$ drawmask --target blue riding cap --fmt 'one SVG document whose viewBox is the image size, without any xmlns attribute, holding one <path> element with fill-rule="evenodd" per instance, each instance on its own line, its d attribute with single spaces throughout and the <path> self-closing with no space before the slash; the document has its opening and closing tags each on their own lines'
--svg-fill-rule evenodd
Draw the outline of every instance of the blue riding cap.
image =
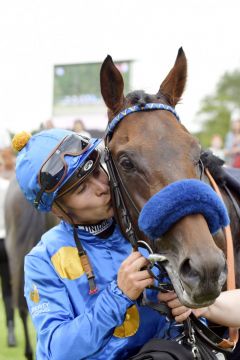
<svg viewBox="0 0 240 360">
<path fill-rule="evenodd" d="M 36 134 L 30 138 L 26 145 L 21 149 L 17 157 L 16 166 L 16 176 L 21 189 L 28 201 L 33 204 L 36 197 L 41 188 L 38 181 L 39 171 L 46 160 L 54 149 L 66 136 L 74 134 L 72 131 L 61 129 L 49 129 Z M 50 211 L 54 200 L 57 194 L 60 189 L 74 173 L 85 161 L 88 157 L 95 149 L 101 141 L 101 139 L 90 139 L 90 147 L 81 155 L 75 156 L 65 155 L 65 160 L 68 166 L 64 181 L 52 192 L 44 192 L 38 207 L 38 210 L 43 211 Z"/>
</svg>

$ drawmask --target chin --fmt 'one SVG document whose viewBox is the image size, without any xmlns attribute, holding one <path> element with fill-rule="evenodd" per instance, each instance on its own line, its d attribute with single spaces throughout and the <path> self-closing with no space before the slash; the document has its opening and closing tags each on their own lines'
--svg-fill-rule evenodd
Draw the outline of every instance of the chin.
<svg viewBox="0 0 240 360">
<path fill-rule="evenodd" d="M 111 208 L 109 212 L 109 218 L 114 216 L 114 211 L 112 207 Z"/>
<path fill-rule="evenodd" d="M 108 219 L 114 216 L 114 212 L 112 207 L 109 209 L 108 209 L 105 211 L 103 217 L 104 215 L 104 219 L 102 220 L 107 219 Z"/>
</svg>

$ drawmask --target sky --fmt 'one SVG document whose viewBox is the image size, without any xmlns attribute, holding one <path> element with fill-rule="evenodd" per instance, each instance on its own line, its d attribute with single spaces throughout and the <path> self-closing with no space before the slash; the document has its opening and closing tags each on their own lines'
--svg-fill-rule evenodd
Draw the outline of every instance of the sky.
<svg viewBox="0 0 240 360">
<path fill-rule="evenodd" d="M 135 61 L 132 82 L 133 89 L 142 89 L 151 93 L 156 93 L 175 60 L 179 47 L 183 47 L 188 60 L 188 82 L 181 103 L 176 107 L 182 121 L 189 131 L 196 131 L 199 127 L 197 113 L 202 99 L 213 92 L 221 76 L 226 72 L 240 67 L 240 53 L 239 24 L 240 4 L 239 0 L 170 0 L 166 1 L 158 0 L 49 0 L 9 0 L 0 2 L 0 130 L 7 129 L 16 132 L 23 130 L 31 131 L 52 116 L 53 86 L 53 68 L 55 64 L 65 64 L 87 62 L 102 62 L 108 53 L 116 60 L 130 59 Z M 102 128 L 105 124 L 106 118 L 104 113 L 102 120 L 96 119 L 96 124 L 90 123 L 91 127 Z"/>
</svg>

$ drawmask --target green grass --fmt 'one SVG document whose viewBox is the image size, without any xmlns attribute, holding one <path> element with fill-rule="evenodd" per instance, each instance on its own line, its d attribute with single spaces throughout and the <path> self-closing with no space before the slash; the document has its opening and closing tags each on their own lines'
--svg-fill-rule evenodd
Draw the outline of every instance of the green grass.
<svg viewBox="0 0 240 360">
<path fill-rule="evenodd" d="M 27 360 L 24 356 L 24 349 L 25 343 L 22 322 L 19 317 L 17 309 L 15 312 L 15 333 L 17 341 L 17 347 L 9 348 L 7 345 L 7 330 L 5 324 L 5 314 L 2 299 L 0 299 L 0 360 Z M 36 345 L 35 336 L 35 331 L 31 321 L 30 317 L 28 317 L 29 331 L 32 345 L 35 353 L 35 343 Z"/>
</svg>

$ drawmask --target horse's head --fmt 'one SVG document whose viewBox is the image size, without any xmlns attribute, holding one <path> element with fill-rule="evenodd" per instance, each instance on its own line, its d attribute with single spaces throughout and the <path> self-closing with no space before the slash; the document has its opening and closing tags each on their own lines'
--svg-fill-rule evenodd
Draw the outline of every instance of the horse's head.
<svg viewBox="0 0 240 360">
<path fill-rule="evenodd" d="M 169 105 L 173 111 L 168 111 L 163 106 L 161 110 L 132 112 L 116 126 L 108 144 L 111 154 L 123 183 L 135 205 L 135 209 L 127 196 L 125 199 L 137 233 L 143 237 L 137 226 L 138 212 L 152 196 L 168 185 L 182 179 L 199 179 L 199 164 L 201 149 L 198 142 L 184 127 L 177 119 L 173 109 L 181 98 L 186 82 L 187 64 L 184 52 L 180 49 L 173 67 L 161 85 L 159 91 L 154 96 L 141 91 L 135 91 L 130 93 L 125 97 L 123 92 L 124 84 L 122 76 L 114 64 L 110 56 L 105 59 L 101 69 L 101 89 L 104 100 L 108 108 L 109 125 L 115 116 L 125 109 L 138 105 L 142 108 L 147 104 L 158 104 Z M 164 254 L 168 261 L 167 268 L 181 301 L 186 305 L 192 307 L 204 306 L 212 302 L 219 294 L 226 277 L 225 259 L 223 253 L 216 245 L 210 232 L 205 218 L 202 214 L 195 213 L 184 217 L 171 226 L 156 242 L 159 253 Z"/>
</svg>

